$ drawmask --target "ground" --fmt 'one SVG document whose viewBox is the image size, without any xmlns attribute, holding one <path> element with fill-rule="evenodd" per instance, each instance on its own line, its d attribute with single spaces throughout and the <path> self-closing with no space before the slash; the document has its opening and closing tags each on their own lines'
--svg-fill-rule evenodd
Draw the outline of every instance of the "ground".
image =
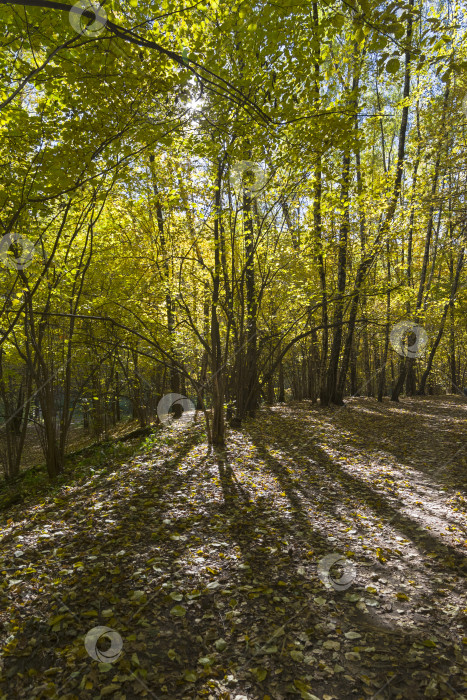
<svg viewBox="0 0 467 700">
<path fill-rule="evenodd" d="M 466 400 L 457 396 L 403 399 L 399 405 L 366 398 L 351 399 L 344 408 L 325 409 L 303 402 L 264 408 L 240 430 L 230 430 L 226 451 L 209 450 L 201 421 L 161 428 L 143 444 L 108 446 L 94 466 L 73 463 L 52 494 L 28 499 L 3 514 L 1 560 L 2 698 L 127 698 L 253 700 L 379 698 L 466 698 L 467 688 Z M 87 646 L 101 661 L 92 659 L 83 642 L 87 633 L 98 625 L 113 628 L 113 640 L 87 636 Z"/>
<path fill-rule="evenodd" d="M 21 471 L 40 465 L 44 458 L 38 432 L 34 424 L 30 424 L 27 429 L 24 447 L 22 454 L 21 467 Z M 97 438 L 91 434 L 90 430 L 83 428 L 82 419 L 77 419 L 72 421 L 68 434 L 66 450 L 68 454 L 84 449 L 92 445 L 96 442 Z M 135 420 L 125 420 L 115 426 L 109 426 L 106 435 L 102 434 L 102 439 L 109 439 L 122 434 L 122 428 L 126 431 L 139 428 L 139 423 Z"/>
</svg>

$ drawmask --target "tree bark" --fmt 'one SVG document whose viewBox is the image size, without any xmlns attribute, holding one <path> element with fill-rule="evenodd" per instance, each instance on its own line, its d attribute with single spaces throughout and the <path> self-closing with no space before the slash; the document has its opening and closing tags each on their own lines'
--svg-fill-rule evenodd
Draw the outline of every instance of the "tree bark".
<svg viewBox="0 0 467 700">
<path fill-rule="evenodd" d="M 420 311 L 422 307 L 425 289 L 433 229 L 434 213 L 434 199 L 437 191 L 439 175 L 441 154 L 441 150 L 439 148 L 436 160 L 431 192 L 431 199 L 427 229 L 425 239 L 425 243 L 424 252 L 417 297 L 415 315 L 415 323 L 419 325 L 420 319 Z M 391 401 L 398 402 L 407 375 L 413 373 L 415 361 L 415 357 L 406 357 L 405 362 L 403 362 L 399 376 L 391 396 Z M 447 87 L 444 94 L 442 124 L 442 134 L 444 131 L 445 115 L 449 91 L 449 87 Z"/>
<path fill-rule="evenodd" d="M 460 276 L 464 261 L 464 249 L 462 249 L 459 256 L 449 301 L 444 307 L 437 336 L 430 351 L 426 368 L 423 374 L 420 382 L 419 393 L 424 394 L 428 377 L 431 371 L 435 354 L 441 340 L 444 330 L 446 320 L 449 309 L 454 306 L 454 300 L 458 287 Z"/>
<path fill-rule="evenodd" d="M 376 258 L 381 240 L 385 240 L 389 233 L 390 226 L 395 214 L 400 193 L 405 156 L 405 147 L 407 132 L 409 107 L 407 103 L 410 95 L 410 74 L 413 19 L 412 11 L 415 0 L 410 0 L 407 21 L 404 82 L 403 95 L 404 101 L 399 132 L 398 154 L 392 195 L 390 199 L 373 245 L 373 251 L 364 256 L 357 270 L 353 295 L 350 307 L 347 337 L 342 360 L 342 366 L 339 381 L 339 393 L 342 397 L 350 357 L 350 353 L 357 314 L 359 301 L 363 283 Z"/>
<path fill-rule="evenodd" d="M 224 399 L 224 371 L 218 311 L 221 266 L 220 253 L 220 240 L 219 233 L 221 214 L 221 192 L 223 172 L 223 160 L 218 165 L 216 181 L 214 223 L 214 264 L 213 287 L 211 305 L 211 351 L 213 414 L 211 430 L 211 440 L 214 445 L 221 446 L 225 444 Z"/>
</svg>

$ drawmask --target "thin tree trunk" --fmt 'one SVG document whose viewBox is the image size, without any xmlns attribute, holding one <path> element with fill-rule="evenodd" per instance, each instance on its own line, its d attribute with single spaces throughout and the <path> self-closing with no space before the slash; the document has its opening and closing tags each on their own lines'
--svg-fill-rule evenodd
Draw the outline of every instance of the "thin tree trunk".
<svg viewBox="0 0 467 700">
<path fill-rule="evenodd" d="M 218 166 L 215 196 L 214 229 L 214 264 L 213 287 L 211 306 L 211 334 L 213 414 L 211 430 L 211 440 L 214 445 L 221 446 L 225 445 L 224 400 L 224 377 L 222 351 L 219 322 L 217 310 L 219 301 L 219 293 L 221 268 L 219 231 L 221 215 L 221 191 L 223 172 L 223 160 Z"/>
<path fill-rule="evenodd" d="M 283 361 L 281 360 L 279 364 L 278 373 L 278 403 L 285 403 L 285 389 L 284 374 Z M 280 353 L 280 347 L 279 350 Z"/>
<path fill-rule="evenodd" d="M 390 226 L 395 214 L 400 193 L 405 155 L 405 146 L 408 122 L 408 99 L 410 95 L 410 73 L 413 18 L 412 11 L 415 0 L 410 0 L 407 20 L 405 62 L 404 87 L 403 91 L 404 105 L 402 112 L 399 134 L 398 153 L 393 191 L 373 245 L 373 251 L 363 258 L 357 270 L 353 295 L 350 307 L 347 337 L 342 360 L 342 367 L 339 382 L 339 392 L 342 396 L 350 357 L 350 353 L 360 297 L 364 281 L 376 258 L 381 240 L 385 240 L 389 234 Z"/>
<path fill-rule="evenodd" d="M 343 403 L 342 398 L 338 393 L 338 368 L 343 332 L 344 297 L 346 285 L 347 261 L 347 249 L 350 220 L 349 199 L 350 177 L 350 152 L 345 152 L 343 159 L 341 198 L 345 211 L 340 229 L 339 240 L 337 292 L 333 322 L 337 324 L 333 336 L 327 375 L 327 395 L 329 401 L 339 405 Z"/>
<path fill-rule="evenodd" d="M 431 191 L 431 200 L 425 243 L 423 259 L 416 304 L 415 319 L 417 325 L 420 321 L 420 311 L 422 307 L 425 289 L 433 229 L 434 213 L 434 199 L 437 191 L 439 175 L 441 154 L 441 149 L 439 149 L 435 164 L 435 167 Z M 403 362 L 400 373 L 391 397 L 392 401 L 398 402 L 407 374 L 413 371 L 415 361 L 415 357 L 406 357 L 405 362 Z M 449 91 L 449 87 L 447 87 L 444 95 L 442 125 L 442 134 L 444 131 L 445 115 Z"/>
<path fill-rule="evenodd" d="M 167 325 L 169 336 L 170 347 L 173 358 L 170 374 L 170 389 L 172 393 L 180 393 L 180 378 L 175 357 L 176 352 L 175 347 L 175 323 L 174 306 L 170 284 L 170 272 L 169 259 L 165 234 L 163 211 L 154 171 L 154 156 L 150 155 L 152 181 L 155 200 L 156 214 L 159 237 L 163 260 L 162 265 L 165 290 Z"/>
<path fill-rule="evenodd" d="M 448 312 L 450 308 L 454 306 L 454 300 L 458 287 L 461 272 L 463 267 L 464 259 L 464 249 L 462 249 L 459 255 L 456 272 L 451 291 L 450 300 L 444 307 L 437 336 L 430 352 L 425 370 L 420 381 L 419 393 L 424 395 L 427 380 L 432 368 L 434 357 L 442 337 Z"/>
</svg>

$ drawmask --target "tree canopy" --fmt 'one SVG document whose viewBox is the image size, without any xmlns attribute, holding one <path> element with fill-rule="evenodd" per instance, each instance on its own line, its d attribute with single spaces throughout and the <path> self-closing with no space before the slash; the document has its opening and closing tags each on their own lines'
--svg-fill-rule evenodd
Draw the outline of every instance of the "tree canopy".
<svg viewBox="0 0 467 700">
<path fill-rule="evenodd" d="M 71 5 L 49 0 L 2 0 L 1 7 L 0 199 L 2 246 L 0 354 L 3 415 L 9 442 L 4 469 L 13 474 L 19 468 L 22 436 L 34 406 L 40 410 L 49 475 L 60 472 L 72 414 L 88 404 L 97 430 L 119 395 L 127 394 L 142 425 L 151 420 L 158 400 L 169 392 L 187 395 L 205 415 L 209 440 L 221 446 L 225 441 L 225 410 L 237 426 L 261 404 L 297 397 L 340 406 L 347 394 L 364 393 L 397 401 L 402 392 L 461 391 L 467 367 L 465 326 L 466 154 L 467 100 L 465 10 L 461 4 L 356 2 L 198 2 L 185 7 L 166 2 L 104 2 L 100 7 L 87 0 Z"/>
</svg>

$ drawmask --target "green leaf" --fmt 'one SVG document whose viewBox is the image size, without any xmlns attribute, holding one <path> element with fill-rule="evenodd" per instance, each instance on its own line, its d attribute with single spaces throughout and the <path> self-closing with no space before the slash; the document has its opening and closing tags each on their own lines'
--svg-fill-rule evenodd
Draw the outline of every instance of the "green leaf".
<svg viewBox="0 0 467 700">
<path fill-rule="evenodd" d="M 264 681 L 267 675 L 267 670 L 261 667 L 256 667 L 258 668 L 251 668 L 250 670 L 251 672 L 259 682 L 260 682 Z"/>
<path fill-rule="evenodd" d="M 295 649 L 290 651 L 290 655 L 293 660 L 297 662 L 301 662 L 303 659 L 303 653 L 301 650 L 297 650 Z"/>
<path fill-rule="evenodd" d="M 198 659 L 198 664 L 202 665 L 203 666 L 207 666 L 212 665 L 213 661 L 210 657 L 202 657 Z"/>
<path fill-rule="evenodd" d="M 103 697 L 110 695 L 116 692 L 121 690 L 121 686 L 117 684 L 113 683 L 107 686 L 106 686 L 100 690 L 100 696 Z"/>
<path fill-rule="evenodd" d="M 386 67 L 386 71 L 391 74 L 393 74 L 397 73 L 400 68 L 400 63 L 398 59 L 396 58 L 392 58 L 387 62 Z"/>
<path fill-rule="evenodd" d="M 186 614 L 186 608 L 180 605 L 176 605 L 170 610 L 170 614 L 177 617 L 184 617 Z"/>
<path fill-rule="evenodd" d="M 422 640 L 422 644 L 426 647 L 430 648 L 434 648 L 437 646 L 435 641 L 432 640 L 432 639 L 428 639 L 426 640 Z"/>
<path fill-rule="evenodd" d="M 98 666 L 98 670 L 105 673 L 109 671 L 113 668 L 112 664 L 108 663 L 99 663 Z"/>
</svg>

